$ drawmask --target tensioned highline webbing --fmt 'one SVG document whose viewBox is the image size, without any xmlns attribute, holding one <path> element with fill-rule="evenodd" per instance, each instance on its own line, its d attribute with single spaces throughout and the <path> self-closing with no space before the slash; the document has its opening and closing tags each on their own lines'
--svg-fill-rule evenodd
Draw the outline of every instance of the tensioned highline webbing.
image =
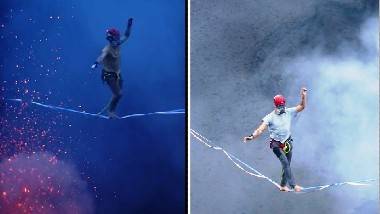
<svg viewBox="0 0 380 214">
<path fill-rule="evenodd" d="M 229 160 L 231 160 L 235 166 L 247 174 L 255 177 L 264 179 L 268 181 L 280 189 L 280 185 L 251 166 L 230 153 L 223 148 L 214 144 L 208 139 L 196 131 L 190 128 L 190 134 L 196 139 L 203 144 L 209 148 L 223 152 Z M 366 186 L 371 185 L 368 183 L 376 180 L 374 179 L 366 179 L 368 180 L 352 181 L 338 182 L 330 184 L 306 187 L 303 187 L 300 193 L 307 193 L 311 192 L 324 190 L 328 188 L 340 186 L 344 185 L 359 186 Z M 294 190 L 290 190 L 291 192 L 295 192 Z"/>
<path fill-rule="evenodd" d="M 31 102 L 27 102 L 41 107 L 48 108 L 54 110 L 70 112 L 84 115 L 94 117 L 105 119 L 109 119 L 109 117 L 101 114 L 89 113 L 90 112 L 81 111 L 73 109 L 56 106 L 50 105 L 45 104 L 33 101 L 29 101 Z M 146 113 L 140 113 L 127 115 L 119 117 L 118 119 L 124 119 L 134 117 L 138 117 L 152 115 L 162 115 L 181 114 L 185 114 L 184 109 L 177 109 L 173 110 L 165 111 L 161 111 Z M 9 100 L 17 102 L 25 102 L 21 99 L 9 99 Z"/>
</svg>

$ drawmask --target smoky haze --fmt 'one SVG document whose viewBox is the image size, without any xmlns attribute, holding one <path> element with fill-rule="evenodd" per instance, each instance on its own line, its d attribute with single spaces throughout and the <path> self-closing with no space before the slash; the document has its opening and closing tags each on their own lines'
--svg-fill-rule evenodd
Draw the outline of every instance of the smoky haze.
<svg viewBox="0 0 380 214">
<path fill-rule="evenodd" d="M 379 93 L 378 88 L 378 1 L 294 1 L 290 3 L 266 1 L 236 1 L 191 1 L 191 126 L 266 175 L 279 181 L 281 166 L 269 148 L 267 133 L 251 144 L 243 144 L 240 139 L 256 128 L 263 116 L 272 110 L 272 97 L 278 93 L 286 95 L 288 106 L 298 105 L 300 87 L 305 86 L 309 89 L 308 105 L 293 124 L 294 151 L 292 167 L 297 182 L 304 186 L 320 185 L 341 181 L 374 178 L 378 180 Z M 191 208 L 194 213 L 356 213 L 375 213 L 378 209 L 378 185 L 374 183 L 369 189 L 347 186 L 305 195 L 281 194 L 268 182 L 248 176 L 237 169 L 221 154 L 211 150 L 191 139 Z"/>
<path fill-rule="evenodd" d="M 14 156 L 0 163 L 0 189 L 2 200 L 0 200 L 0 207 L 3 213 L 70 213 L 87 214 L 94 213 L 95 208 L 93 199 L 91 194 L 87 189 L 87 184 L 80 176 L 80 172 L 70 163 L 64 162 L 48 152 L 40 152 L 32 155 L 20 154 Z"/>
</svg>

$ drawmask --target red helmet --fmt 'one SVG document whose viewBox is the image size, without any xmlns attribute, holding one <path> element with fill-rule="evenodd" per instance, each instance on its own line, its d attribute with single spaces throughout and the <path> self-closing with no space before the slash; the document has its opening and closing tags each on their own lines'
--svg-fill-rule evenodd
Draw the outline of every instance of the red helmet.
<svg viewBox="0 0 380 214">
<path fill-rule="evenodd" d="M 274 98 L 274 104 L 276 107 L 285 105 L 286 101 L 284 96 L 280 95 L 276 95 Z"/>
<path fill-rule="evenodd" d="M 120 38 L 120 32 L 115 28 L 109 28 L 111 29 L 107 29 L 106 34 L 107 34 L 107 38 L 108 40 L 112 39 L 115 40 L 119 40 Z"/>
</svg>

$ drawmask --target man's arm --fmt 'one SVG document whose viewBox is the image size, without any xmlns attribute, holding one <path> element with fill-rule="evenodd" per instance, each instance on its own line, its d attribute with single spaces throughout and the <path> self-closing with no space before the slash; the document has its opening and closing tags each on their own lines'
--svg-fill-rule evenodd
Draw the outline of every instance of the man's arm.
<svg viewBox="0 0 380 214">
<path fill-rule="evenodd" d="M 296 111 L 299 112 L 303 111 L 305 109 L 306 105 L 307 90 L 306 88 L 302 88 L 300 93 L 301 95 L 301 100 L 300 104 L 296 106 Z"/>
<path fill-rule="evenodd" d="M 91 67 L 93 69 L 97 68 L 98 64 L 101 64 L 102 63 L 104 58 L 106 57 L 107 53 L 108 52 L 104 49 L 103 49 L 101 54 L 94 63 Z"/>
<path fill-rule="evenodd" d="M 127 41 L 131 33 L 132 26 L 133 20 L 133 18 L 129 18 L 128 21 L 127 28 L 124 34 L 124 36 L 125 37 L 121 38 L 120 43 L 120 45 Z"/>
<path fill-rule="evenodd" d="M 244 141 L 245 143 L 250 140 L 256 139 L 258 137 L 266 130 L 267 126 L 268 125 L 264 122 L 261 123 L 261 124 L 250 136 L 244 137 Z"/>
</svg>

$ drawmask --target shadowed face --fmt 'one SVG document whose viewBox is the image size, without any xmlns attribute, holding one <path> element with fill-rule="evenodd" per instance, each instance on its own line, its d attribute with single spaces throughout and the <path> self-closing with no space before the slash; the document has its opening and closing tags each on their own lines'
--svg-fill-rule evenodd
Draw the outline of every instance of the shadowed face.
<svg viewBox="0 0 380 214">
<path fill-rule="evenodd" d="M 106 38 L 110 43 L 113 46 L 117 46 L 120 42 L 120 32 L 119 34 L 118 30 L 114 29 L 109 29 L 106 34 Z"/>
<path fill-rule="evenodd" d="M 285 105 L 277 105 L 279 106 L 275 106 L 275 110 L 276 114 L 280 115 L 281 114 L 285 113 Z"/>
</svg>

